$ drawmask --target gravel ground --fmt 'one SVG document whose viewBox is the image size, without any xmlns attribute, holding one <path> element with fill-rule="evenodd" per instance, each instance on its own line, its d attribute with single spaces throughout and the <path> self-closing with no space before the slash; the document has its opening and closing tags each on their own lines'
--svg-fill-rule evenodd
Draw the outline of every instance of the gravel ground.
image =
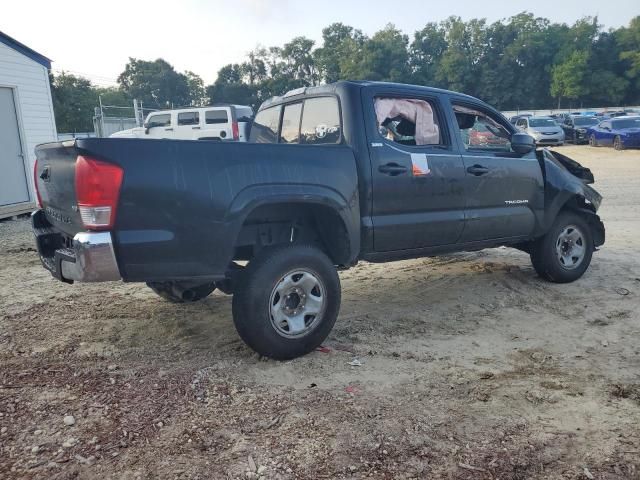
<svg viewBox="0 0 640 480">
<path fill-rule="evenodd" d="M 336 479 L 378 478 L 517 479 L 639 479 L 640 467 L 640 152 L 567 146 L 562 151 L 594 170 L 597 189 L 605 196 L 601 213 L 607 229 L 607 241 L 583 279 L 568 285 L 549 284 L 537 278 L 525 253 L 504 248 L 379 265 L 363 263 L 341 274 L 344 295 L 341 316 L 323 349 L 287 363 L 261 359 L 239 341 L 231 321 L 231 298 L 217 292 L 199 304 L 179 306 L 164 302 L 143 285 L 118 283 L 67 285 L 53 280 L 38 262 L 27 219 L 0 223 L 0 478 L 99 479 Z"/>
</svg>

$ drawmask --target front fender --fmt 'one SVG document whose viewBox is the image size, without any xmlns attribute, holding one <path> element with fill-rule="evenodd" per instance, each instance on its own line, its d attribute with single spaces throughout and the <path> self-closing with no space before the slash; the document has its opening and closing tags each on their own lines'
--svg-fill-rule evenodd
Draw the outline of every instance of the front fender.
<svg viewBox="0 0 640 480">
<path fill-rule="evenodd" d="M 544 219 L 541 226 L 541 234 L 546 233 L 552 225 L 558 214 L 564 207 L 584 213 L 593 230 L 596 247 L 604 242 L 604 226 L 596 213 L 602 201 L 602 197 L 598 192 L 576 176 L 571 174 L 565 166 L 553 156 L 553 153 L 545 149 L 542 153 L 543 168 L 545 176 L 545 210 Z M 597 243 L 600 239 L 602 243 Z"/>
</svg>

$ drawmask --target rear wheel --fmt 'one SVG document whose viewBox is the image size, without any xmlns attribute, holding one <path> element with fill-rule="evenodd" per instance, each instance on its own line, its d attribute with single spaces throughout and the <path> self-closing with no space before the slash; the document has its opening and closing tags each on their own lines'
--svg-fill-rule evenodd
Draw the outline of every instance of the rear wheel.
<svg viewBox="0 0 640 480">
<path fill-rule="evenodd" d="M 291 359 L 315 350 L 329 334 L 337 318 L 341 298 L 340 283 L 336 268 L 324 252 L 312 245 L 289 245 L 266 249 L 253 259 L 239 277 L 233 299 L 233 319 L 238 333 L 246 344 L 261 355 L 277 359 Z"/>
<path fill-rule="evenodd" d="M 581 277 L 589 266 L 594 248 L 590 227 L 581 216 L 574 212 L 566 211 L 560 213 L 546 235 L 536 241 L 530 254 L 534 268 L 541 277 L 556 283 L 566 283 L 571 282 Z"/>
<path fill-rule="evenodd" d="M 147 282 L 147 286 L 153 290 L 158 295 L 169 302 L 176 303 L 186 303 L 198 301 L 203 299 L 212 293 L 216 287 L 215 283 L 195 284 L 184 282 Z"/>
<path fill-rule="evenodd" d="M 616 136 L 613 143 L 613 146 L 615 150 L 624 150 L 624 145 L 622 141 L 620 136 Z"/>
</svg>

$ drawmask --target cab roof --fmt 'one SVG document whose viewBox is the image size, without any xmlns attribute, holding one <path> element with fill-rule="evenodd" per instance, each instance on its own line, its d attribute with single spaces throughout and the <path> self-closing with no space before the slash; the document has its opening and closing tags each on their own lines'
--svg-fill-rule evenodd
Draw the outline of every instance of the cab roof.
<svg viewBox="0 0 640 480">
<path fill-rule="evenodd" d="M 362 80 L 345 80 L 329 84 L 316 86 L 302 87 L 288 91 L 284 95 L 271 97 L 262 103 L 259 110 L 295 99 L 303 98 L 307 96 L 327 94 L 334 94 L 341 89 L 360 89 L 371 86 L 390 87 L 395 87 L 428 93 L 447 94 L 462 99 L 467 99 L 477 101 L 479 100 L 468 95 L 452 91 L 431 87 L 399 83 Z"/>
</svg>

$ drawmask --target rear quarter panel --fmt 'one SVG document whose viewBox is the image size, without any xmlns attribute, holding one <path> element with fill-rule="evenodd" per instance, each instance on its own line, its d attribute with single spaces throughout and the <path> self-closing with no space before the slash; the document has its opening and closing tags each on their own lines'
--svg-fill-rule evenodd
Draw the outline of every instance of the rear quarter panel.
<svg viewBox="0 0 640 480">
<path fill-rule="evenodd" d="M 233 255 L 234 243 L 244 220 L 253 208 L 264 203 L 293 200 L 331 205 L 338 210 L 353 238 L 355 256 L 359 247 L 358 229 L 360 217 L 356 165 L 351 149 L 344 146 L 317 146 L 254 144 L 233 142 L 120 139 L 87 139 L 76 142 L 78 150 L 94 157 L 120 165 L 125 171 L 114 231 L 114 243 L 120 269 L 126 281 L 141 281 L 190 278 L 222 278 Z"/>
</svg>

